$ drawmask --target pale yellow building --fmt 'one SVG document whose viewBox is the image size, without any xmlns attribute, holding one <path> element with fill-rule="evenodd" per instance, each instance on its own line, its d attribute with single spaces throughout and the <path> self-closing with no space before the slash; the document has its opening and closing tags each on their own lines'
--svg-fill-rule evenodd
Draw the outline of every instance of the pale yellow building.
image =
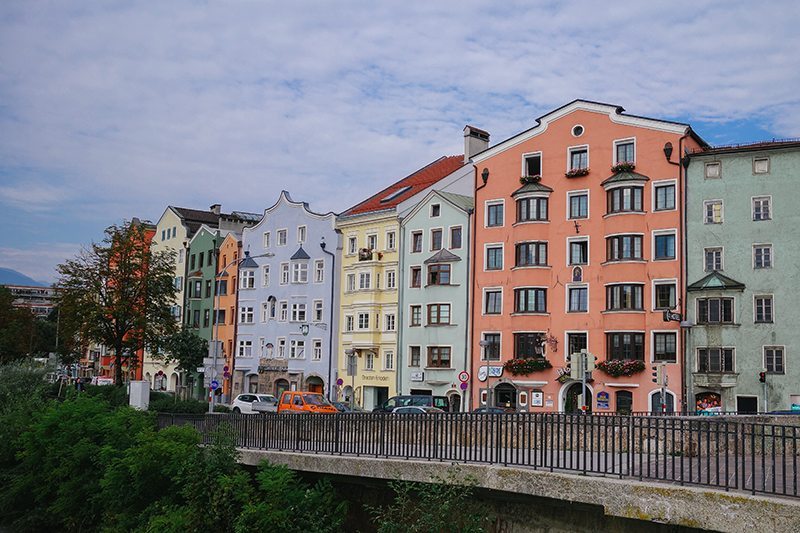
<svg viewBox="0 0 800 533">
<path fill-rule="evenodd" d="M 397 333 L 401 318 L 398 306 L 398 284 L 402 278 L 399 261 L 401 244 L 397 206 L 417 196 L 422 197 L 431 186 L 463 165 L 464 156 L 451 156 L 438 159 L 344 212 L 337 218 L 337 229 L 342 233 L 343 249 L 340 287 L 341 287 L 337 370 L 340 382 L 339 397 L 370 410 L 397 393 Z"/>
</svg>

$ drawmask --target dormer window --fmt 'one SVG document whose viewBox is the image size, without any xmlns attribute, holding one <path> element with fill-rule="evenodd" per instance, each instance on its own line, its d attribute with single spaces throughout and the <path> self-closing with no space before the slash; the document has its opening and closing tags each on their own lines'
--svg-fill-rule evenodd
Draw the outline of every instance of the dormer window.
<svg viewBox="0 0 800 533">
<path fill-rule="evenodd" d="M 441 216 L 440 215 L 441 208 L 440 204 L 435 204 L 431 205 L 431 213 L 430 215 L 432 218 Z"/>
</svg>

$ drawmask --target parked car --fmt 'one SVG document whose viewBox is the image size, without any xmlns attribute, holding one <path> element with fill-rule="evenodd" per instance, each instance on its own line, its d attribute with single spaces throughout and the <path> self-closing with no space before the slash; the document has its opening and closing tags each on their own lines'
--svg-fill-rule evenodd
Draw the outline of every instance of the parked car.
<svg viewBox="0 0 800 533">
<path fill-rule="evenodd" d="M 293 413 L 297 414 L 304 413 L 337 413 L 339 412 L 322 394 L 318 393 L 295 391 L 286 391 L 282 394 L 278 408 L 278 413 Z"/>
<path fill-rule="evenodd" d="M 445 413 L 445 411 L 441 409 L 435 407 L 425 406 L 415 406 L 408 406 L 396 407 L 392 412 L 392 414 L 438 414 Z"/>
<path fill-rule="evenodd" d="M 331 403 L 339 412 L 346 413 L 366 413 L 363 409 L 356 405 L 351 405 L 346 402 L 335 401 Z"/>
<path fill-rule="evenodd" d="M 503 413 L 507 412 L 506 409 L 498 407 L 488 407 L 485 406 L 476 408 L 471 412 L 476 413 Z"/>
<path fill-rule="evenodd" d="M 270 412 L 277 412 L 278 398 L 270 394 L 258 394 L 257 396 L 258 400 L 252 403 L 252 410 L 259 413 Z"/>
<path fill-rule="evenodd" d="M 447 397 L 443 396 L 419 395 L 399 395 L 390 398 L 380 405 L 372 410 L 375 412 L 393 412 L 395 408 L 409 406 L 422 406 L 435 407 L 445 411 L 449 411 L 449 401 Z"/>
<path fill-rule="evenodd" d="M 258 402 L 263 403 L 268 403 L 273 402 L 273 405 L 277 404 L 277 400 L 273 395 L 269 394 L 242 393 L 238 395 L 231 404 L 231 408 L 234 413 L 238 413 L 251 414 L 258 411 L 253 410 L 254 404 Z"/>
</svg>

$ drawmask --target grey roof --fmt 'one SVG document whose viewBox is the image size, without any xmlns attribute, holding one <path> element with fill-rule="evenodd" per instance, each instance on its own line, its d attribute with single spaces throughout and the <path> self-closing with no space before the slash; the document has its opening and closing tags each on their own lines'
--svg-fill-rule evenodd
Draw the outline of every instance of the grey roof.
<svg viewBox="0 0 800 533">
<path fill-rule="evenodd" d="M 216 229 L 219 225 L 219 216 L 208 210 L 200 210 L 171 206 L 172 209 L 176 212 L 188 229 L 188 236 L 191 238 L 199 229 L 203 224 Z"/>
<path fill-rule="evenodd" d="M 541 192 L 545 192 L 549 193 L 553 191 L 553 189 L 549 187 L 538 182 L 533 182 L 531 183 L 527 183 L 512 193 L 512 197 L 522 194 L 526 193 Z"/>
<path fill-rule="evenodd" d="M 263 215 L 262 214 L 252 213 L 240 211 L 233 211 L 228 215 L 221 215 L 247 222 L 254 222 L 256 223 L 260 221 Z"/>
<path fill-rule="evenodd" d="M 620 171 L 611 176 L 600 184 L 604 186 L 608 184 L 615 183 L 619 183 L 637 181 L 649 181 L 648 177 L 638 173 L 631 171 Z"/>
<path fill-rule="evenodd" d="M 250 268 L 257 268 L 258 266 L 257 262 L 252 258 L 250 256 L 248 250 L 245 253 L 245 258 L 240 262 L 239 267 L 240 269 L 245 268 L 243 269 Z"/>
<path fill-rule="evenodd" d="M 691 284 L 687 287 L 687 291 L 694 292 L 694 291 L 715 290 L 736 290 L 740 291 L 744 290 L 745 285 L 716 271 L 713 271 L 701 279 Z"/>
<path fill-rule="evenodd" d="M 461 258 L 448 250 L 443 248 L 426 260 L 425 259 L 424 264 L 440 263 L 453 262 L 461 261 Z"/>
<path fill-rule="evenodd" d="M 291 256 L 290 260 L 299 260 L 310 259 L 310 257 L 304 250 L 301 245 L 301 247 L 295 252 L 295 254 Z"/>
<path fill-rule="evenodd" d="M 437 191 L 441 196 L 463 210 L 467 211 L 474 208 L 474 198 L 469 196 L 453 193 L 441 191 Z"/>
</svg>

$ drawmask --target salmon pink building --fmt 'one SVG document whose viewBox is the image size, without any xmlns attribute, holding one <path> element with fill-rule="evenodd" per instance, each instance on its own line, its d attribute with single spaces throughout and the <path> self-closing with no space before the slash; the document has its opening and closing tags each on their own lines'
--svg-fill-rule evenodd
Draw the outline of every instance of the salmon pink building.
<svg viewBox="0 0 800 533">
<path fill-rule="evenodd" d="M 664 310 L 682 314 L 681 295 L 685 280 L 682 253 L 684 175 L 681 154 L 706 144 L 688 125 L 625 114 L 619 106 L 577 100 L 539 118 L 535 126 L 472 157 L 476 175 L 473 257 L 472 390 L 473 407 L 491 405 L 531 412 L 578 410 L 582 385 L 568 374 L 566 356 L 584 349 L 597 359 L 597 367 L 590 375 L 584 399 L 588 409 L 596 412 L 660 410 L 660 387 L 652 381 L 652 364 L 662 363 L 668 378 L 665 402 L 668 410 L 682 409 L 682 336 L 679 321 L 665 321 Z"/>
</svg>

